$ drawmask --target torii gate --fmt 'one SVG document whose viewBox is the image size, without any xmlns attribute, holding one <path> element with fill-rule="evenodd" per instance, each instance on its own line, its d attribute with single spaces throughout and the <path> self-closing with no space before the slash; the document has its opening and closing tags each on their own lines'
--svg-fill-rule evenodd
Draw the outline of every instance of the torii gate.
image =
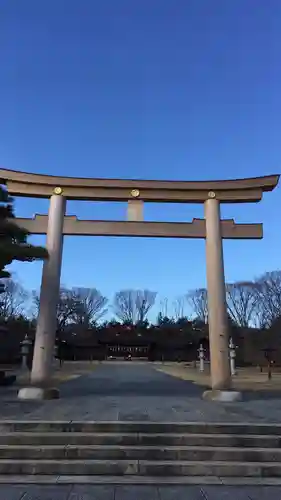
<svg viewBox="0 0 281 500">
<path fill-rule="evenodd" d="M 50 258 L 44 262 L 40 296 L 40 307 L 37 326 L 30 386 L 19 390 L 19 399 L 46 399 L 59 397 L 59 391 L 52 386 L 52 362 L 56 328 L 56 308 L 59 295 L 63 240 L 63 235 L 153 237 L 198 238 L 206 239 L 206 251 L 209 333 L 212 391 L 205 392 L 205 397 L 220 400 L 232 400 L 240 395 L 231 391 L 231 378 L 228 354 L 228 327 L 224 271 L 222 239 L 259 239 L 263 237 L 262 224 L 237 224 L 232 220 L 220 220 L 220 204 L 258 202 L 262 199 L 263 192 L 272 190 L 278 185 L 279 175 L 233 180 L 207 181 L 178 181 L 78 178 L 43 175 L 0 169 L 0 182 L 6 185 L 9 193 L 14 196 L 50 198 L 49 215 L 37 215 L 32 219 L 16 219 L 17 223 L 33 234 L 47 234 L 47 248 Z M 127 221 L 78 220 L 76 216 L 65 216 L 67 200 L 116 201 L 128 202 Z M 191 222 L 147 222 L 143 220 L 143 202 L 204 203 L 205 219 L 195 219 Z"/>
</svg>

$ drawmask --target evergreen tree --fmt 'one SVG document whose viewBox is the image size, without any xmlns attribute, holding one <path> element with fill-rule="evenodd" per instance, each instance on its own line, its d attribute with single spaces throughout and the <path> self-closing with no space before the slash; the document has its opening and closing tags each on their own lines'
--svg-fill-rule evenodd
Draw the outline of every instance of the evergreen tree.
<svg viewBox="0 0 281 500">
<path fill-rule="evenodd" d="M 34 246 L 26 242 L 29 234 L 25 229 L 18 227 L 16 223 L 12 221 L 15 217 L 13 207 L 13 201 L 4 187 L 0 185 L 0 279 L 9 278 L 11 274 L 4 268 L 14 260 L 21 261 L 33 261 L 37 259 L 43 259 L 48 257 L 47 250 L 41 247 Z M 4 285 L 2 284 L 0 289 L 0 293 L 4 289 Z"/>
</svg>

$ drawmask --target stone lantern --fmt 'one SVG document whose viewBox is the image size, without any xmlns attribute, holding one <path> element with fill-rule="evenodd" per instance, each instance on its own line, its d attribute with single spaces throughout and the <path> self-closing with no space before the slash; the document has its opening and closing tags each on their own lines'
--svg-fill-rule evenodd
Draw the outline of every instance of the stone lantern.
<svg viewBox="0 0 281 500">
<path fill-rule="evenodd" d="M 23 370 L 27 370 L 28 368 L 28 361 L 27 363 L 29 352 L 30 354 L 30 347 L 32 343 L 27 334 L 26 334 L 24 339 L 21 343 L 21 348 L 22 364 L 22 368 Z"/>
<path fill-rule="evenodd" d="M 237 374 L 236 369 L 235 363 L 236 353 L 236 347 L 234 343 L 232 338 L 230 338 L 229 345 L 230 363 L 231 375 L 234 376 Z"/>
<path fill-rule="evenodd" d="M 204 372 L 204 363 L 205 355 L 205 351 L 202 344 L 201 343 L 198 351 L 199 353 L 199 370 L 200 372 Z"/>
</svg>

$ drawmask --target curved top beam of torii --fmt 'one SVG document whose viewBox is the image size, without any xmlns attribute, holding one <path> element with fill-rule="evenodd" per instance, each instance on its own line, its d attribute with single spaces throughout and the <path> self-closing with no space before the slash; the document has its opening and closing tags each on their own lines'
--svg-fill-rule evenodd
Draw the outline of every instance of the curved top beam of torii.
<svg viewBox="0 0 281 500">
<path fill-rule="evenodd" d="M 0 182 L 6 185 L 10 194 L 16 196 L 48 198 L 55 192 L 61 193 L 68 199 L 106 201 L 127 201 L 131 199 L 139 199 L 150 202 L 198 203 L 202 203 L 208 198 L 215 197 L 220 201 L 225 203 L 246 202 L 256 202 L 261 200 L 263 191 L 271 191 L 278 185 L 279 175 L 273 175 L 260 177 L 228 180 L 198 181 L 178 181 L 122 179 L 66 177 L 36 174 L 4 169 L 0 169 Z"/>
</svg>

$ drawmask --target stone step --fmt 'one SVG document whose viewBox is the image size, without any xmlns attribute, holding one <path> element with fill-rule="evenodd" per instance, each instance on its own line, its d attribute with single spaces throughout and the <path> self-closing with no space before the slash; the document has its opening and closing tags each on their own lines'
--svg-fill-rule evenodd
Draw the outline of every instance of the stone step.
<svg viewBox="0 0 281 500">
<path fill-rule="evenodd" d="M 276 435 L 281 436 L 281 425 L 277 424 L 227 423 L 209 423 L 187 422 L 159 422 L 143 421 L 139 422 L 135 421 L 129 422 L 113 421 L 109 422 L 61 421 L 40 421 L 35 420 L 31 421 L 0 421 L 0 432 L 75 432 L 104 433 L 108 432 L 115 433 L 156 433 L 193 434 L 191 433 L 202 434 L 235 434 Z"/>
<path fill-rule="evenodd" d="M 230 461 L 226 462 L 220 461 L 205 462 L 195 461 L 139 461 L 139 475 L 154 476 L 152 477 L 163 476 L 202 476 L 229 477 L 281 477 L 281 463 L 261 462 L 234 462 Z"/>
<path fill-rule="evenodd" d="M 0 434 L 0 445 L 15 445 L 20 446 L 32 445 L 36 446 L 55 445 L 75 445 L 79 446 L 86 445 L 93 445 L 148 446 L 207 446 L 236 447 L 281 448 L 281 436 L 275 435 L 268 435 L 210 434 L 167 434 L 163 433 L 159 434 L 146 433 L 88 433 L 66 432 L 8 432 Z"/>
<path fill-rule="evenodd" d="M 22 446 L 0 445 L 0 459 L 27 460 L 83 460 L 128 460 L 169 461 L 198 461 L 207 462 L 211 461 L 250 462 L 281 462 L 281 449 L 276 449 L 217 447 L 198 447 L 186 446 L 182 447 L 174 446 L 165 447 L 149 446 L 87 446 L 60 446 L 56 445 L 32 446 Z"/>
<path fill-rule="evenodd" d="M 15 476 L 26 477 L 34 476 L 85 477 L 133 477 L 146 478 L 153 477 L 172 478 L 197 477 L 204 476 L 210 478 L 256 478 L 281 478 L 281 426 L 266 424 L 160 423 L 154 422 L 80 422 L 38 421 L 0 421 L 0 478 Z"/>
<path fill-rule="evenodd" d="M 0 459 L 0 475 L 6 475 L 8 481 L 9 475 L 32 475 L 36 474 L 43 475 L 84 475 L 115 476 L 132 475 L 158 477 L 163 476 L 167 477 L 176 476 L 205 476 L 228 477 L 281 477 L 281 464 L 268 462 L 228 462 L 216 461 L 212 462 L 188 461 L 166 461 L 124 460 L 120 461 L 116 460 L 20 460 L 6 460 Z"/>
<path fill-rule="evenodd" d="M 123 476 L 106 476 L 106 485 L 150 485 L 159 486 L 197 485 L 201 486 L 206 485 L 248 486 L 281 486 L 281 477 L 237 477 L 196 476 L 170 476 L 161 477 L 125 475 Z M 51 485 L 73 485 L 73 483 L 87 485 L 105 485 L 105 476 L 93 475 L 75 475 L 75 477 L 68 475 L 40 475 L 0 475 L 0 484 L 13 484 L 28 485 L 32 484 Z"/>
</svg>

